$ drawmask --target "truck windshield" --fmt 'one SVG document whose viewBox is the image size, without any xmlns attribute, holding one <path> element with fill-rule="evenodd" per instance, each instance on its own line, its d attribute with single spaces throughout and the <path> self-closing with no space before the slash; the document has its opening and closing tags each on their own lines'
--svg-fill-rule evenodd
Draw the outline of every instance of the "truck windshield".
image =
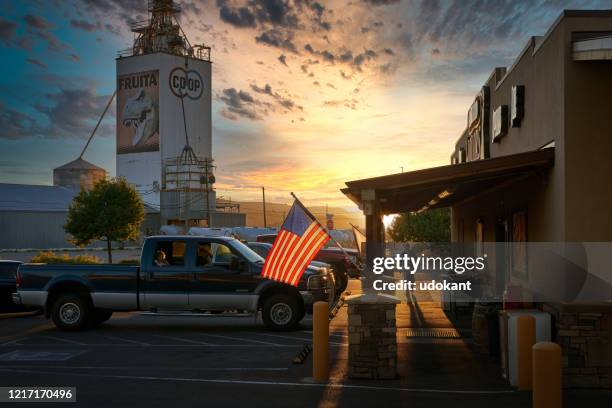
<svg viewBox="0 0 612 408">
<path fill-rule="evenodd" d="M 237 240 L 232 242 L 234 249 L 235 249 L 250 262 L 254 263 L 259 262 L 263 263 L 264 259 L 259 255 L 247 246 L 241 242 Z"/>
</svg>

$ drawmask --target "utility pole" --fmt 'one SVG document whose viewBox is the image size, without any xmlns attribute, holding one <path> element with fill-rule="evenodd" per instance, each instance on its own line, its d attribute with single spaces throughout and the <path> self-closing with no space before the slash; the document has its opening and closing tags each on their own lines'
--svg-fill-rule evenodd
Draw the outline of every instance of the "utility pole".
<svg viewBox="0 0 612 408">
<path fill-rule="evenodd" d="M 263 207 L 263 216 L 264 228 L 267 228 L 266 208 L 265 193 L 265 189 L 262 185 L 262 189 Z"/>
</svg>

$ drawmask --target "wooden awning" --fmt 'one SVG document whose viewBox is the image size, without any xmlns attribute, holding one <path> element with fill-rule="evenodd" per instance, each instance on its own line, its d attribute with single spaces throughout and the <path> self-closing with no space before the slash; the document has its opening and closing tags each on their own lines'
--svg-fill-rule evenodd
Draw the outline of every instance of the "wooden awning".
<svg viewBox="0 0 612 408">
<path fill-rule="evenodd" d="M 553 165 L 554 161 L 554 147 L 540 150 L 493 158 L 420 170 L 346 182 L 347 187 L 341 190 L 344 194 L 361 207 L 363 194 L 369 195 L 373 191 L 379 203 L 381 212 L 386 214 L 425 210 L 429 208 L 448 207 L 475 195 L 518 180 Z"/>
</svg>

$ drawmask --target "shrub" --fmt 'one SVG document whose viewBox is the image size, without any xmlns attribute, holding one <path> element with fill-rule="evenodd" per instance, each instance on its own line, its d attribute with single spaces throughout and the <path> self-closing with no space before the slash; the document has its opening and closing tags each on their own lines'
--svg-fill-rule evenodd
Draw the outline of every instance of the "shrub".
<svg viewBox="0 0 612 408">
<path fill-rule="evenodd" d="M 98 264 L 102 263 L 101 259 L 95 256 L 86 254 L 84 255 L 78 255 L 72 259 L 69 254 L 56 254 L 51 251 L 41 251 L 30 260 L 30 262 L 35 263 L 63 264 Z"/>
<path fill-rule="evenodd" d="M 119 262 L 119 264 L 132 265 L 139 265 L 140 263 L 140 259 L 136 258 L 131 258 L 133 259 L 124 259 Z"/>
</svg>

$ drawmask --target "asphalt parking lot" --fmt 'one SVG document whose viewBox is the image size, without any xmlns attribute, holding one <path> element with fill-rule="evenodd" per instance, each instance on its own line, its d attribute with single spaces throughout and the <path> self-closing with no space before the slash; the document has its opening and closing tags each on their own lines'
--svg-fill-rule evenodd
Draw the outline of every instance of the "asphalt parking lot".
<svg viewBox="0 0 612 408">
<path fill-rule="evenodd" d="M 418 342 L 401 344 L 406 363 L 415 367 L 405 377 L 394 381 L 357 381 L 346 379 L 347 344 L 346 305 L 330 325 L 331 380 L 329 384 L 318 384 L 311 380 L 311 357 L 302 365 L 292 364 L 293 359 L 311 340 L 312 319 L 308 314 L 297 331 L 289 332 L 271 332 L 266 330 L 260 318 L 250 315 L 172 315 L 141 313 L 117 313 L 101 327 L 83 332 L 61 332 L 42 316 L 21 315 L 10 318 L 0 318 L 0 386 L 64 386 L 76 387 L 77 402 L 55 405 L 98 407 L 119 406 L 186 406 L 229 407 L 260 406 L 273 407 L 302 406 L 306 407 L 371 406 L 382 403 L 389 406 L 430 407 L 527 407 L 531 402 L 529 393 L 519 393 L 502 386 L 487 387 L 475 380 L 455 377 L 462 371 L 457 364 L 446 379 L 443 369 L 425 361 L 431 356 L 424 347 L 436 346 Z M 602 407 L 607 405 L 611 394 L 573 392 L 566 397 L 566 406 Z M 454 352 L 449 347 L 442 356 L 450 356 Z M 42 406 L 24 403 L 18 406 Z M 462 340 L 448 340 L 454 344 Z"/>
</svg>

